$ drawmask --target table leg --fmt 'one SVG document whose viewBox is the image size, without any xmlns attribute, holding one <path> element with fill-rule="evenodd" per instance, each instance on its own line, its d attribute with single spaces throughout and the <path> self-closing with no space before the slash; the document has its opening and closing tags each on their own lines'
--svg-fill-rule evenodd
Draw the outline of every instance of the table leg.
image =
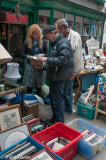
<svg viewBox="0 0 106 160">
<path fill-rule="evenodd" d="M 81 76 L 77 75 L 76 76 L 78 83 L 78 88 L 75 96 L 75 100 L 74 100 L 76 104 L 78 97 L 81 86 Z"/>
<path fill-rule="evenodd" d="M 97 116 L 99 105 L 99 101 L 97 100 L 96 104 L 95 115 L 94 120 L 98 119 L 97 118 Z"/>
<path fill-rule="evenodd" d="M 24 116 L 24 89 L 22 92 L 22 107 L 21 112 L 22 110 L 22 116 Z"/>
</svg>

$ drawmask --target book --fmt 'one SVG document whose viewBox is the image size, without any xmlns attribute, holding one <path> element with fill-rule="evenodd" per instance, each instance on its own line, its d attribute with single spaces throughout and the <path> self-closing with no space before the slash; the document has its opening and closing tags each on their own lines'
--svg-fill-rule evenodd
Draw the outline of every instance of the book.
<svg viewBox="0 0 106 160">
<path fill-rule="evenodd" d="M 60 143 L 56 142 L 55 142 L 53 146 L 52 150 L 56 151 L 63 147 L 64 147 L 64 145 Z"/>
<path fill-rule="evenodd" d="M 55 138 L 50 141 L 46 143 L 47 146 L 52 149 L 54 145 L 55 142 L 58 142 L 58 138 L 59 140 L 58 136 L 57 138 Z"/>
<path fill-rule="evenodd" d="M 89 143 L 93 144 L 99 141 L 102 137 L 98 135 L 97 134 L 94 138 L 89 141 Z"/>
<path fill-rule="evenodd" d="M 84 135 L 82 139 L 84 139 L 84 140 L 90 135 L 91 135 L 92 132 L 90 130 L 88 133 Z"/>
<path fill-rule="evenodd" d="M 57 141 L 58 141 L 58 137 L 53 139 L 52 140 L 47 142 L 46 145 L 49 145 Z"/>
<path fill-rule="evenodd" d="M 95 133 L 91 133 L 85 140 L 85 141 L 89 141 L 95 137 L 97 135 Z"/>
<path fill-rule="evenodd" d="M 39 66 L 41 70 L 42 68 L 43 70 L 43 65 L 44 65 L 43 61 L 39 61 L 37 58 L 37 56 L 31 56 L 29 54 L 27 58 L 29 59 L 30 63 L 30 65 L 36 68 L 36 66 Z"/>
<path fill-rule="evenodd" d="M 86 129 L 82 131 L 83 136 L 84 136 L 90 132 L 90 131 Z"/>
</svg>

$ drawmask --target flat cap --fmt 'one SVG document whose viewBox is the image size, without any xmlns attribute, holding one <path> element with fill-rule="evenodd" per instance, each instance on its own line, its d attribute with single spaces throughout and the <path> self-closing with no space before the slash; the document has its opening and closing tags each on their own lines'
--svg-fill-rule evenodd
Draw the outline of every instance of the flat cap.
<svg viewBox="0 0 106 160">
<path fill-rule="evenodd" d="M 53 25 L 49 25 L 45 28 L 44 32 L 44 36 L 46 36 L 47 33 L 52 31 L 56 29 Z"/>
</svg>

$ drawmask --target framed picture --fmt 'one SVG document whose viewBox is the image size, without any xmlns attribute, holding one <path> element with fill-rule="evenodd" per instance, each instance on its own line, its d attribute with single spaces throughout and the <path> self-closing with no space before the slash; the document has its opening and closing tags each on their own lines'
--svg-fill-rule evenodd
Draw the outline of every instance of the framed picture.
<svg viewBox="0 0 106 160">
<path fill-rule="evenodd" d="M 0 129 L 1 131 L 5 130 L 9 128 L 11 128 L 18 125 L 22 123 L 22 118 L 20 106 L 19 104 L 15 105 L 14 105 L 6 107 L 0 108 Z"/>
<path fill-rule="evenodd" d="M 9 103 L 5 103 L 0 105 L 0 109 L 6 107 L 10 106 L 9 105 Z"/>
<path fill-rule="evenodd" d="M 99 58 L 100 54 L 99 49 L 95 49 L 94 52 L 95 50 L 95 56 L 98 56 Z"/>
<path fill-rule="evenodd" d="M 0 142 L 1 150 L 3 150 L 7 148 L 16 143 L 25 138 L 29 135 L 31 136 L 31 133 L 28 125 L 27 122 L 25 123 L 23 123 L 19 125 L 12 128 L 6 129 L 8 130 L 0 131 Z"/>
<path fill-rule="evenodd" d="M 59 160 L 53 155 L 52 151 L 51 153 L 47 148 L 45 148 L 41 150 L 30 157 L 27 158 L 30 160 Z"/>
</svg>

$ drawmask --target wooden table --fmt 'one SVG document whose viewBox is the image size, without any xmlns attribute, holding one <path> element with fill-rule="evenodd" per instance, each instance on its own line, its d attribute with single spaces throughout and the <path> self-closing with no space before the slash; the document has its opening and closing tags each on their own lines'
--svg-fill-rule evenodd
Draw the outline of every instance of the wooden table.
<svg viewBox="0 0 106 160">
<path fill-rule="evenodd" d="M 22 94 L 22 107 L 21 109 L 22 113 L 23 116 L 24 112 L 24 90 L 26 90 L 26 87 L 22 85 L 19 84 L 18 87 L 11 87 L 13 88 L 9 87 L 11 88 L 7 87 L 10 85 L 4 85 L 4 89 L 6 89 L 4 91 L 0 91 L 0 97 L 1 97 L 14 93 L 18 93 L 19 91 L 23 91 L 21 92 Z"/>
<path fill-rule="evenodd" d="M 76 75 L 77 80 L 78 82 L 78 86 L 77 91 L 75 96 L 75 100 L 74 100 L 76 104 L 77 102 L 78 97 L 81 87 L 81 79 L 82 75 L 84 75 L 97 72 L 98 74 L 102 74 L 101 73 L 103 70 L 103 68 L 101 69 L 87 70 L 85 69 L 81 71 L 81 72 Z"/>
</svg>

